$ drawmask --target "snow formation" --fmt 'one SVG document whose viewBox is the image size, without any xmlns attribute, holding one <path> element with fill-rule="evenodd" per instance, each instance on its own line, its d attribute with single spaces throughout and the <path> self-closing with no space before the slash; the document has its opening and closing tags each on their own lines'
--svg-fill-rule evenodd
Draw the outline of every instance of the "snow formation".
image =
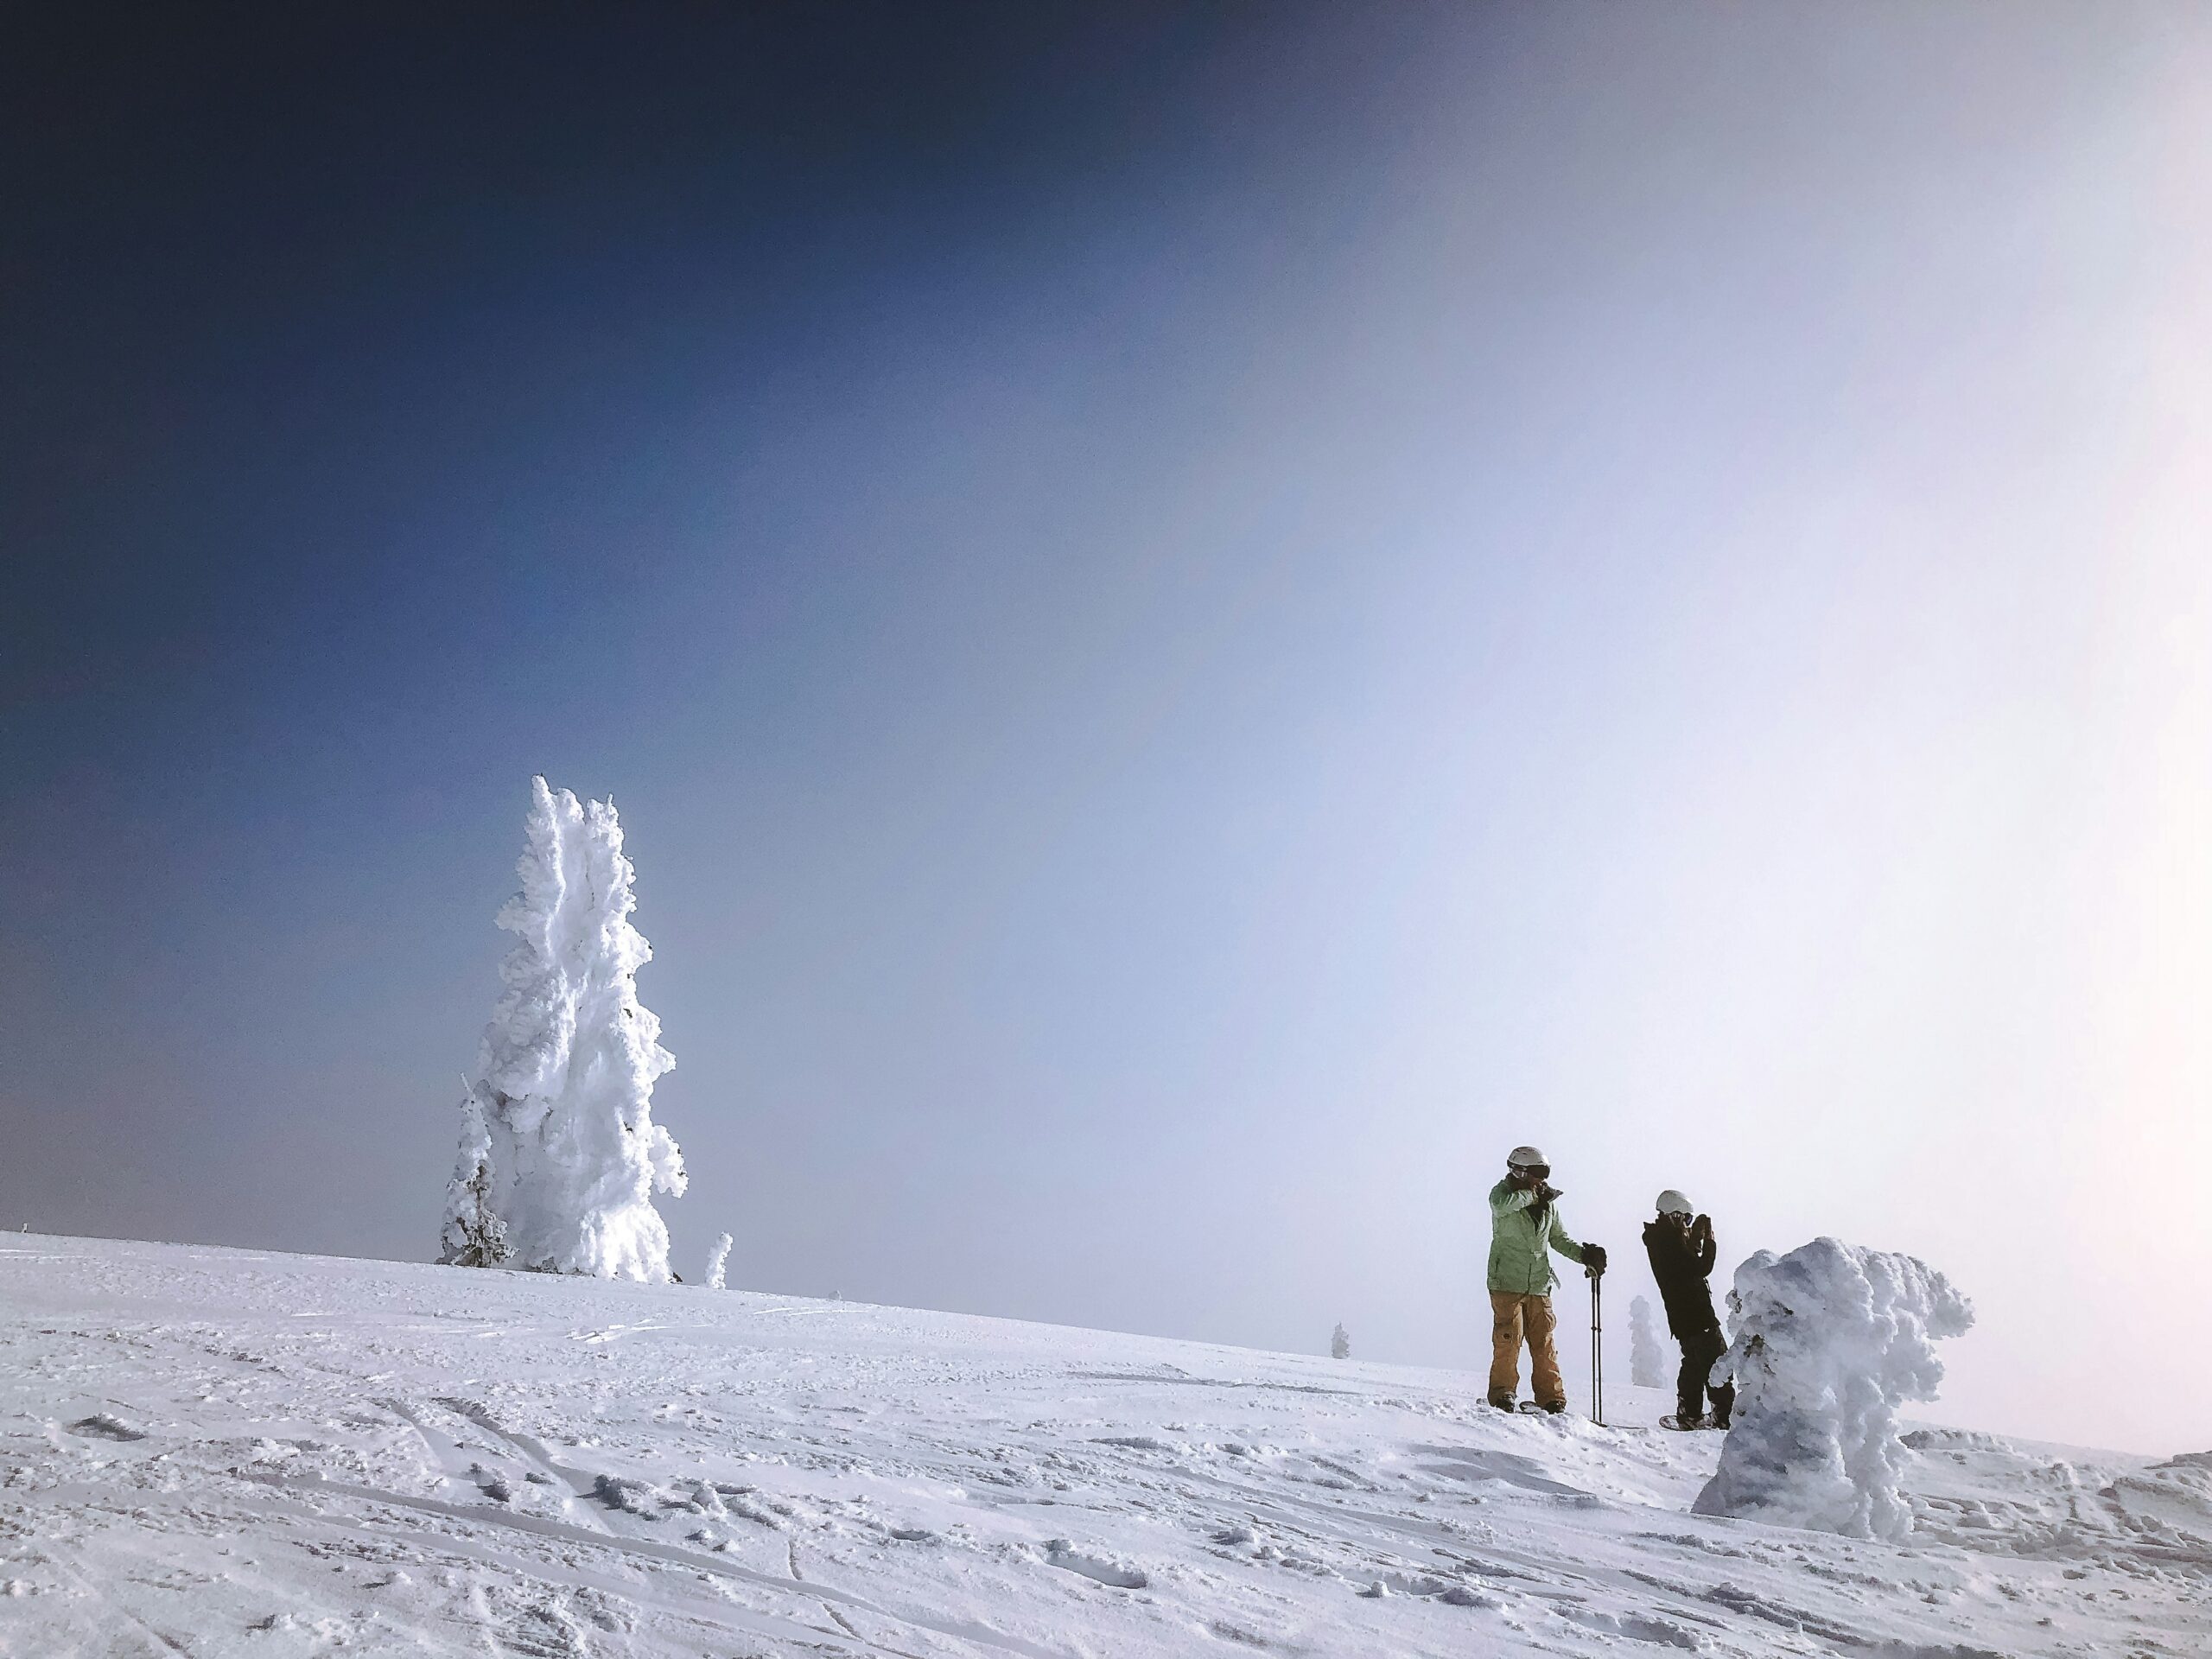
<svg viewBox="0 0 2212 1659">
<path fill-rule="evenodd" d="M 728 1258 L 734 1243 L 733 1236 L 726 1231 L 718 1236 L 710 1253 L 707 1284 L 709 1288 L 718 1291 L 726 1289 L 726 1268 Z"/>
<path fill-rule="evenodd" d="M 500 969 L 504 986 L 461 1106 L 461 1144 L 442 1230 L 441 1260 L 447 1264 L 510 1267 L 658 1282 L 670 1278 L 667 1233 L 652 1195 L 683 1193 L 687 1180 L 677 1145 L 650 1114 L 653 1084 L 675 1062 L 659 1043 L 659 1020 L 637 1000 L 635 972 L 652 957 L 649 944 L 632 924 L 633 870 L 612 802 L 584 803 L 536 778 L 519 873 L 521 889 L 499 912 L 496 925 L 517 937 Z"/>
<path fill-rule="evenodd" d="M 1630 1303 L 1631 1383 L 1638 1388 L 1662 1388 L 1668 1386 L 1665 1354 L 1648 1299 L 1639 1294 Z"/>
<path fill-rule="evenodd" d="M 1934 1399 L 1942 1375 L 1935 1340 L 1962 1334 L 1973 1323 L 1972 1304 L 1939 1272 L 1910 1255 L 1872 1250 L 1823 1236 L 1781 1256 L 1761 1250 L 1738 1267 L 1734 1281 L 1731 1346 L 1714 1367 L 1715 1374 L 1733 1368 L 1738 1392 L 1733 1418 L 1717 1471 L 1695 1500 L 1694 1512 L 1896 1541 L 1911 1535 L 1915 1516 L 1901 1488 L 1908 1453 L 1897 1436 L 1897 1411 L 1906 1402 Z"/>
</svg>

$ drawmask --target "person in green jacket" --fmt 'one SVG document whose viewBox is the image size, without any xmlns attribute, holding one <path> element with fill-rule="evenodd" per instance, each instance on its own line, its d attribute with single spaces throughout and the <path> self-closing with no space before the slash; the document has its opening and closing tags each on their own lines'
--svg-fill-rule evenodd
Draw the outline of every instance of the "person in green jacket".
<svg viewBox="0 0 2212 1659">
<path fill-rule="evenodd" d="M 1487 1399 L 1492 1407 L 1512 1411 L 1518 1382 L 1520 1348 L 1525 1338 L 1530 1353 L 1532 1388 L 1537 1405 L 1554 1414 L 1566 1410 L 1566 1395 L 1554 1347 L 1555 1319 L 1549 1294 L 1557 1279 L 1548 1254 L 1554 1249 L 1595 1275 L 1604 1273 L 1607 1256 L 1602 1246 L 1574 1241 L 1565 1230 L 1556 1205 L 1560 1192 L 1548 1184 L 1550 1166 L 1542 1152 L 1523 1145 L 1509 1154 L 1507 1174 L 1489 1193 L 1493 1232 L 1486 1274 L 1493 1315 L 1493 1352 Z"/>
</svg>

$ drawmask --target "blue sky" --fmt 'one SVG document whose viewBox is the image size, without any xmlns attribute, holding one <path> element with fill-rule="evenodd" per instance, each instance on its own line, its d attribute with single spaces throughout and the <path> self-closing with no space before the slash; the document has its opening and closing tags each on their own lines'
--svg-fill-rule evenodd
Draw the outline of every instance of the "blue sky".
<svg viewBox="0 0 2212 1659">
<path fill-rule="evenodd" d="M 432 1250 L 463 1070 L 489 1008 L 530 774 L 619 803 L 658 959 L 640 980 L 679 1063 L 657 1098 L 695 1182 L 667 1211 L 683 1268 L 733 1230 L 732 1282 L 1305 1348 L 1344 1319 L 1363 1357 L 1459 1364 L 1481 1351 L 1481 1195 L 1511 1144 L 1548 1147 L 1575 1229 L 1626 1255 L 1660 1186 L 1689 1191 L 1735 1255 L 1826 1232 L 1928 1255 L 1981 1301 L 1944 1409 L 1999 1427 L 2164 1451 L 2205 1445 L 2207 1093 L 2212 1093 L 2212 696 L 2206 685 L 2207 41 L 2187 10 L 1407 8 L 1070 13 L 871 10 L 760 19 L 48 27 L 5 73 L 16 251 L 0 266 L 0 526 L 14 585 L 2 676 L 0 1220 L 39 1228 L 404 1256 Z"/>
</svg>

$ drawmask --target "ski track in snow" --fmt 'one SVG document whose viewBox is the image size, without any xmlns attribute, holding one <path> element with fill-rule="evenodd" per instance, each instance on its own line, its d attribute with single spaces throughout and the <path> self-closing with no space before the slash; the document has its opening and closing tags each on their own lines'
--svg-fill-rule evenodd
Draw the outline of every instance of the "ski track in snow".
<svg viewBox="0 0 2212 1659">
<path fill-rule="evenodd" d="M 2160 1459 L 2031 1446 L 1955 1429 L 1910 1434 L 1915 1537 L 1895 1547 L 1687 1513 L 1717 1458 L 1719 1438 L 1653 1428 L 1669 1397 L 1627 1389 L 1608 1400 L 1615 1426 L 1486 1411 L 1479 1377 L 898 1309 L 468 1269 L 21 1236 L 0 1254 L 0 1652 L 16 1659 L 111 1656 L 521 1655 L 555 1659 L 897 1655 L 902 1659 L 1044 1659 L 1208 1654 L 1872 1656 L 1876 1659 L 2212 1654 L 2212 1454 Z"/>
</svg>

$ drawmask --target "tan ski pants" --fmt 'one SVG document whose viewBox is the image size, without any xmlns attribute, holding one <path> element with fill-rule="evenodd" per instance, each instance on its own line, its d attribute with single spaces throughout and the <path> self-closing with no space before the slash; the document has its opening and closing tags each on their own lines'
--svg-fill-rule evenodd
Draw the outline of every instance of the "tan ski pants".
<svg viewBox="0 0 2212 1659">
<path fill-rule="evenodd" d="M 1566 1395 L 1554 1348 L 1555 1314 L 1548 1294 L 1491 1294 L 1493 1313 L 1493 1355 L 1488 1387 L 1491 1396 L 1511 1397 L 1517 1389 L 1520 1349 L 1524 1335 L 1530 1352 L 1533 1396 L 1541 1406 L 1564 1405 Z"/>
</svg>

